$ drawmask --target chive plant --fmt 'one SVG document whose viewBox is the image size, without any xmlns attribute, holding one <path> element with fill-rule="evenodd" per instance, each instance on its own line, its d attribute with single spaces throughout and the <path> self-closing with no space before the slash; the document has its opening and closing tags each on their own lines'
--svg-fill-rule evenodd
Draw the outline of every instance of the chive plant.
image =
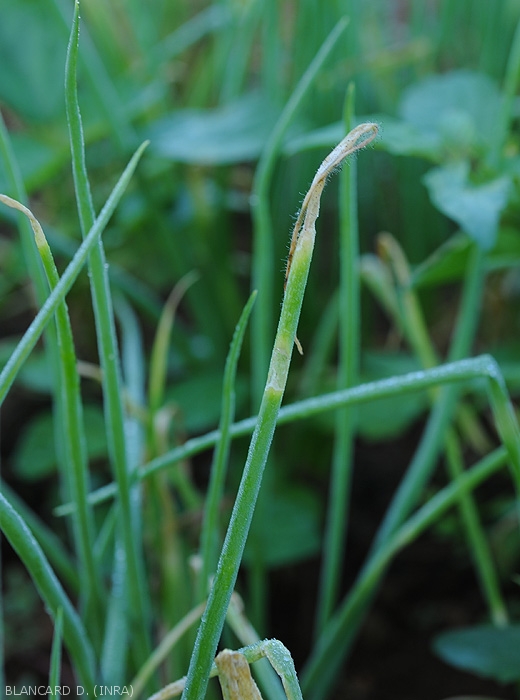
<svg viewBox="0 0 520 700">
<path fill-rule="evenodd" d="M 338 307 L 339 316 L 338 337 L 339 368 L 337 382 L 339 390 L 356 384 L 359 370 L 360 326 L 360 295 L 357 262 L 359 258 L 359 245 L 357 225 L 357 189 L 356 165 L 354 160 L 340 175 L 340 216 L 339 259 L 340 277 Z M 330 500 L 324 547 L 323 566 L 316 624 L 319 631 L 330 616 L 335 605 L 341 570 L 346 533 L 345 525 L 348 521 L 349 501 L 355 427 L 354 415 L 347 407 L 337 412 L 336 418 L 332 472 L 330 483 Z M 348 133 L 354 124 L 354 84 L 350 84 L 347 95 L 344 113 L 345 128 Z"/>
<path fill-rule="evenodd" d="M 316 609 L 315 639 L 301 674 L 302 693 L 309 700 L 327 697 L 393 558 L 454 507 L 461 511 L 470 554 L 494 624 L 507 626 L 509 614 L 472 491 L 498 472 L 509 469 L 514 489 L 520 494 L 520 433 L 501 369 L 489 354 L 471 358 L 489 263 L 488 251 L 474 241 L 469 244 L 459 309 L 445 364 L 435 350 L 405 255 L 389 237 L 380 239 L 383 258 L 371 279 L 377 297 L 423 369 L 360 385 L 359 250 L 357 211 L 357 171 L 354 162 L 342 171 L 340 187 L 339 289 L 326 308 L 313 340 L 304 327 L 296 334 L 307 284 L 321 195 L 327 177 L 345 157 L 372 141 L 378 129 L 373 122 L 355 126 L 353 86 L 349 88 L 340 133 L 350 132 L 322 163 L 298 214 L 289 251 L 281 315 L 273 347 L 275 218 L 275 164 L 298 140 L 284 140 L 307 100 L 307 113 L 324 125 L 332 119 L 324 113 L 324 88 L 341 68 L 341 81 L 362 66 L 362 20 L 371 21 L 372 13 L 356 0 L 349 3 L 350 31 L 333 3 L 323 5 L 318 18 L 312 4 L 302 4 L 295 36 L 279 31 L 279 4 L 269 0 L 265 3 L 214 3 L 161 42 L 153 34 L 154 17 L 139 23 L 139 3 L 133 2 L 126 19 L 142 62 L 139 66 L 154 89 L 161 66 L 209 38 L 207 52 L 215 58 L 212 78 L 202 69 L 186 101 L 196 107 L 219 97 L 225 105 L 245 91 L 249 69 L 257 65 L 264 94 L 285 105 L 262 149 L 252 187 L 253 250 L 252 274 L 254 290 L 238 321 L 225 363 L 218 428 L 172 446 L 168 440 L 167 367 L 179 300 L 197 276 L 188 270 L 213 234 L 201 192 L 208 185 L 198 160 L 189 163 L 183 197 L 197 204 L 189 243 L 172 235 L 153 168 L 165 175 L 163 162 L 138 172 L 138 184 L 171 275 L 180 280 L 161 313 L 151 304 L 158 322 L 147 378 L 140 321 L 130 301 L 144 301 L 131 282 L 113 299 L 101 237 L 133 176 L 146 145 L 138 147 L 98 216 L 94 211 L 84 141 L 112 135 L 118 157 L 136 144 L 135 117 L 144 121 L 158 110 L 165 92 L 147 102 L 145 90 L 131 105 L 123 104 L 96 49 L 85 34 L 79 44 L 79 2 L 75 10 L 67 57 L 65 96 L 76 200 L 83 241 L 60 277 L 44 229 L 32 214 L 7 129 L 0 119 L 0 152 L 11 197 L 2 194 L 1 203 L 18 210 L 21 243 L 40 309 L 0 373 L 0 405 L 44 332 L 53 374 L 61 504 L 56 513 L 71 520 L 71 550 L 3 483 L 0 498 L 0 527 L 32 578 L 55 624 L 49 679 L 59 685 L 61 643 L 66 648 L 77 678 L 92 696 L 98 683 L 132 684 L 135 696 L 204 698 L 209 677 L 218 673 L 217 649 L 225 624 L 235 635 L 249 664 L 267 655 L 278 672 L 277 655 L 283 657 L 291 682 L 282 674 L 289 699 L 302 697 L 290 658 L 278 643 L 263 644 L 251 623 L 251 600 L 243 610 L 234 589 L 275 428 L 335 411 L 334 442 L 321 583 Z M 424 391 L 432 408 L 418 448 L 394 496 L 352 589 L 341 595 L 339 584 L 349 503 L 356 407 L 382 398 L 401 397 Z M 75 347 L 65 298 L 85 264 L 88 268 L 101 370 L 96 373 L 102 390 L 112 482 L 93 491 L 85 450 L 86 433 Z M 185 299 L 190 312 L 212 341 L 216 362 L 225 360 L 220 348 L 233 333 L 214 311 L 224 299 L 226 321 L 238 319 L 240 291 L 224 260 L 225 242 Z M 505 93 L 485 167 L 505 169 L 518 76 L 520 35 L 517 29 L 506 68 Z M 468 469 L 462 469 L 462 440 L 479 430 L 472 401 L 482 385 L 501 443 Z M 374 63 L 395 62 L 390 80 L 374 71 L 369 91 L 379 91 L 383 106 L 401 86 L 401 69 L 422 71 L 419 46 L 397 56 L 384 41 Z M 259 415 L 235 421 L 236 382 L 240 353 L 251 314 L 252 398 Z M 234 438 L 250 436 L 250 448 L 225 539 L 222 502 Z M 438 14 L 427 61 L 442 58 L 456 36 L 461 9 L 445 2 Z M 104 122 L 83 133 L 77 86 L 78 63 L 84 72 Z M 201 494 L 182 467 L 185 461 L 214 447 L 207 494 Z M 299 399 L 281 407 L 294 345 L 305 352 Z M 503 12 L 474 1 L 466 3 L 469 32 L 492 24 L 505 27 Z M 449 483 L 422 503 L 421 497 L 441 453 L 445 453 Z M 201 523 L 199 536 L 184 539 L 170 494 L 173 489 L 185 512 Z M 259 683 L 267 700 L 282 700 L 284 691 L 270 666 L 259 668 Z M 336 390 L 326 394 L 320 382 L 338 337 L 338 369 Z M 495 54 L 490 31 L 480 60 L 489 72 L 499 74 L 506 43 Z M 419 40 L 427 11 L 419 1 L 411 3 L 411 38 Z M 350 41 L 345 64 L 330 66 L 345 37 Z M 186 15 L 178 4 L 161 10 L 179 24 Z M 52 0 L 62 28 L 68 20 L 64 1 Z M 294 66 L 284 72 L 284 40 L 294 51 Z M 123 70 L 127 48 L 112 51 L 113 63 Z M 145 538 L 158 544 L 158 561 L 145 552 Z M 157 600 L 147 592 L 157 577 L 164 583 Z M 258 566 L 252 586 L 261 590 L 266 571 Z M 250 50 L 256 36 L 263 51 L 259 63 Z M 240 60 L 228 60 L 230 43 L 239 51 Z M 187 550 L 195 551 L 191 584 Z M 359 79 L 358 102 L 362 102 L 367 82 Z M 327 129 L 315 143 L 330 142 Z M 288 99 L 278 78 L 285 75 Z M 361 268 L 362 281 L 369 277 L 368 268 Z M 390 3 L 377 5 L 390 15 Z M 201 618 L 197 636 L 190 635 Z M 388 216 L 382 207 L 374 216 Z"/>
<path fill-rule="evenodd" d="M 368 123 L 360 125 L 350 132 L 322 163 L 302 204 L 292 235 L 286 273 L 286 286 L 278 328 L 273 347 L 266 384 L 255 429 L 251 441 L 247 460 L 205 612 L 201 622 L 190 663 L 186 687 L 182 695 L 185 700 L 202 700 L 205 694 L 211 667 L 222 630 L 231 595 L 235 584 L 275 428 L 278 414 L 285 389 L 294 344 L 298 342 L 296 335 L 315 239 L 315 223 L 319 214 L 320 198 L 328 176 L 349 155 L 370 143 L 377 134 L 377 125 Z"/>
<path fill-rule="evenodd" d="M 63 413 L 66 462 L 69 466 L 68 473 L 68 490 L 78 507 L 75 513 L 74 528 L 80 564 L 80 597 L 89 617 L 92 621 L 92 634 L 99 645 L 101 637 L 101 621 L 104 614 L 103 597 L 99 573 L 94 560 L 93 513 L 86 497 L 90 488 L 85 452 L 84 431 L 82 420 L 82 407 L 79 389 L 80 383 L 70 321 L 65 304 L 63 303 L 56 309 L 56 322 L 61 371 L 59 381 L 60 391 L 63 398 Z M 0 201 L 8 206 L 18 209 L 30 219 L 37 247 L 41 257 L 50 288 L 54 290 L 60 279 L 48 244 L 42 229 L 30 210 L 21 204 L 1 194 Z"/>
<path fill-rule="evenodd" d="M 104 402 L 109 452 L 113 468 L 118 484 L 118 505 L 121 533 L 124 548 L 128 603 L 137 612 L 132 637 L 142 656 L 150 653 L 149 604 L 145 590 L 142 566 L 142 555 L 137 551 L 135 513 L 131 506 L 130 475 L 125 437 L 124 417 L 122 399 L 122 386 L 112 304 L 103 244 L 99 238 L 91 253 L 88 261 L 101 367 L 104 379 Z M 86 169 L 82 122 L 78 101 L 76 71 L 79 41 L 79 2 L 76 3 L 65 73 L 65 91 L 72 157 L 74 179 L 80 224 L 84 239 L 95 220 L 95 216 Z"/>
<path fill-rule="evenodd" d="M 291 121 L 323 64 L 345 30 L 347 22 L 343 18 L 337 24 L 325 41 L 298 83 L 278 120 L 263 151 L 255 173 L 252 196 L 252 211 L 254 230 L 254 249 L 252 283 L 254 288 L 264 290 L 257 305 L 257 309 L 252 322 L 253 334 L 252 357 L 253 377 L 253 395 L 256 406 L 260 400 L 268 366 L 271 339 L 273 330 L 272 311 L 272 292 L 273 284 L 272 253 L 274 236 L 269 204 L 270 185 L 276 157 L 284 135 Z"/>
</svg>

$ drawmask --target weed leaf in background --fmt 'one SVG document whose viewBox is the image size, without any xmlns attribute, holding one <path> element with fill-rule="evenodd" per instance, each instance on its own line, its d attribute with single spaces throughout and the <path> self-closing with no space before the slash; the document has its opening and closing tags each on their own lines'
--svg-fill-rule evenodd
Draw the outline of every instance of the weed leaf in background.
<svg viewBox="0 0 520 700">
<path fill-rule="evenodd" d="M 311 491 L 286 486 L 283 492 L 277 492 L 272 488 L 265 492 L 268 497 L 260 498 L 252 525 L 250 538 L 246 545 L 244 560 L 249 565 L 254 565 L 255 561 L 261 560 L 268 568 L 280 567 L 306 559 L 316 554 L 320 547 L 320 537 L 319 533 L 320 511 L 318 500 Z"/>
<path fill-rule="evenodd" d="M 502 98 L 495 84 L 489 77 L 472 71 L 462 70 L 450 72 L 444 75 L 429 77 L 413 86 L 405 92 L 399 108 L 400 115 L 404 122 L 427 134 L 429 132 L 437 135 L 440 145 L 444 147 L 452 158 L 455 153 L 459 155 L 488 149 L 492 143 L 492 138 L 500 113 Z"/>
<path fill-rule="evenodd" d="M 389 439 L 406 430 L 426 410 L 428 403 L 426 393 L 418 392 L 411 395 L 381 399 L 360 405 L 357 410 L 358 429 L 360 434 L 367 440 L 375 441 Z M 363 382 L 375 381 L 392 375 L 418 370 L 419 366 L 414 358 L 404 353 L 378 353 L 373 351 L 364 355 L 362 378 Z"/>
<path fill-rule="evenodd" d="M 373 121 L 380 124 L 380 136 L 374 146 L 393 155 L 420 157 L 436 163 L 470 157 L 475 157 L 489 150 L 492 144 L 492 135 L 496 129 L 503 99 L 496 85 L 489 77 L 472 71 L 460 70 L 422 80 L 405 90 L 399 106 L 397 118 L 382 114 L 365 115 L 360 121 Z M 312 148 L 330 146 L 341 137 L 343 127 L 340 121 L 289 139 L 284 148 L 285 154 L 289 155 Z"/>
<path fill-rule="evenodd" d="M 469 157 L 475 157 L 489 150 L 500 112 L 502 100 L 499 90 L 490 78 L 482 74 L 466 70 L 460 70 L 437 76 L 431 76 L 409 87 L 404 93 L 398 109 L 399 118 L 395 119 L 384 115 L 372 116 L 375 121 L 381 122 L 381 138 L 377 146 L 393 155 L 422 157 L 435 163 Z"/>
<path fill-rule="evenodd" d="M 256 92 L 248 94 L 225 106 L 212 109 L 188 109 L 176 111 L 154 123 L 146 132 L 154 152 L 162 157 L 179 162 L 202 165 L 227 165 L 256 159 L 260 154 L 265 143 L 273 128 L 279 112 L 262 94 Z"/>
<path fill-rule="evenodd" d="M 49 134 L 43 133 L 37 137 L 25 132 L 16 132 L 9 135 L 26 190 L 30 193 L 39 187 L 45 186 L 49 179 L 59 171 L 63 164 L 67 162 L 68 154 L 67 145 L 65 139 L 60 144 L 58 132 L 51 135 L 55 142 L 49 143 Z M 9 191 L 8 181 L 3 171 L 2 163 L 0 163 L 0 191 Z M 2 79 L 2 74 L 0 70 L 0 83 Z"/>
<path fill-rule="evenodd" d="M 436 637 L 433 647 L 436 654 L 449 664 L 456 667 L 483 677 L 491 678 L 502 683 L 510 683 L 520 680 L 520 624 L 499 628 L 492 625 L 483 625 L 446 632 Z"/>
<path fill-rule="evenodd" d="M 49 363 L 43 351 L 35 349 L 21 370 L 16 380 L 27 389 L 44 394 L 51 394 L 53 387 L 53 378 Z M 0 369 L 4 367 L 19 341 L 19 337 L 15 338 L 9 338 L 4 341 L 0 342 Z"/>
<path fill-rule="evenodd" d="M 36 1 L 19 0 L 15 2 L 7 2 L 2 4 L 0 27 L 0 101 L 4 102 L 20 116 L 35 122 L 44 122 L 61 116 L 63 111 L 63 85 L 61 80 L 56 80 L 56 76 L 62 73 L 65 55 L 61 33 L 44 3 Z"/>
<path fill-rule="evenodd" d="M 412 275 L 412 286 L 419 287 L 448 283 L 462 278 L 471 252 L 471 239 L 466 233 L 460 232 L 455 234 L 428 257 L 415 269 Z M 520 263 L 520 237 L 515 229 L 503 226 L 499 228 L 495 245 L 486 257 L 488 269 L 493 270 L 507 269 Z"/>
<path fill-rule="evenodd" d="M 494 245 L 496 241 L 500 215 L 507 203 L 511 186 L 509 177 L 500 177 L 481 185 L 472 185 L 469 179 L 470 165 L 465 161 L 444 167 L 436 168 L 426 174 L 424 181 L 433 204 L 443 213 L 458 223 L 463 230 L 467 232 L 476 244 L 484 250 L 490 250 Z"/>
<path fill-rule="evenodd" d="M 415 287 L 431 285 L 438 285 L 459 279 L 463 276 L 471 250 L 471 240 L 468 235 L 461 231 L 453 235 L 418 266 L 412 274 L 412 285 Z"/>
<path fill-rule="evenodd" d="M 177 413 L 184 429 L 194 433 L 210 430 L 218 421 L 220 414 L 221 406 L 222 374 L 215 371 L 206 371 L 183 381 L 179 381 L 173 386 L 168 388 L 166 394 L 167 401 Z M 247 384 L 239 377 L 237 389 L 239 409 L 244 405 L 247 394 Z M 203 395 L 204 401 L 199 400 Z"/>
<path fill-rule="evenodd" d="M 53 430 L 53 417 L 50 411 L 37 416 L 34 420 L 26 424 L 14 454 L 13 463 L 13 469 L 18 478 L 32 481 L 47 477 L 55 473 L 57 466 L 57 458 L 54 443 L 49 437 Z M 87 404 L 84 408 L 83 416 L 85 425 L 85 431 L 88 436 L 86 447 L 89 460 L 106 457 L 107 450 L 104 419 L 102 411 L 96 406 Z"/>
<path fill-rule="evenodd" d="M 437 161 L 441 142 L 439 135 L 435 131 L 422 129 L 418 126 L 383 115 L 378 115 L 373 118 L 381 123 L 381 139 L 377 145 L 380 149 L 397 156 L 408 156 L 421 157 L 433 161 Z"/>
</svg>

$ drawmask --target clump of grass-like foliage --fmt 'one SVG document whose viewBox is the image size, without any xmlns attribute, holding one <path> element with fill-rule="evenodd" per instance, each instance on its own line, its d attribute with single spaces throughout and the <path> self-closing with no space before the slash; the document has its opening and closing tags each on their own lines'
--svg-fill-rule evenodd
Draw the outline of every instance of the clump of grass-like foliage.
<svg viewBox="0 0 520 700">
<path fill-rule="evenodd" d="M 226 700 L 237 700 L 234 682 L 239 677 L 244 697 L 259 698 L 247 665 L 253 662 L 261 693 L 270 700 L 332 697 L 331 692 L 392 561 L 427 530 L 449 525 L 454 508 L 491 623 L 436 638 L 436 651 L 450 663 L 480 673 L 461 651 L 511 645 L 517 633 L 475 490 L 501 472 L 507 491 L 502 509 L 517 544 L 520 488 L 520 431 L 510 395 L 518 390 L 518 362 L 506 361 L 514 344 L 506 331 L 503 347 L 479 320 L 489 318 L 488 277 L 503 274 L 501 304 L 518 282 L 518 140 L 514 128 L 514 101 L 520 73 L 520 30 L 496 47 L 487 31 L 480 59 L 487 74 L 466 70 L 423 78 L 431 62 L 457 55 L 460 19 L 476 34 L 489 25 L 510 27 L 505 8 L 475 0 L 463 18 L 454 3 L 444 3 L 433 18 L 422 2 L 410 2 L 406 44 L 398 51 L 382 39 L 362 2 L 350 2 L 348 19 L 326 4 L 319 23 L 306 6 L 293 17 L 280 17 L 277 2 L 214 3 L 192 17 L 192 8 L 161 8 L 151 17 L 140 2 L 122 3 L 120 23 L 109 6 L 83 7 L 105 60 L 87 35 L 80 40 L 79 0 L 75 1 L 65 69 L 65 125 L 38 129 L 25 142 L 17 132 L 16 112 L 37 123 L 33 102 L 4 77 L 0 82 L 0 96 L 10 107 L 0 119 L 3 215 L 16 212 L 19 241 L 4 244 L 17 262 L 1 284 L 16 298 L 27 274 L 38 311 L 20 338 L 1 340 L 0 404 L 30 377 L 30 363 L 39 355 L 53 423 L 43 437 L 58 515 L 65 523 L 60 536 L 4 481 L 0 495 L 0 529 L 31 578 L 55 625 L 48 684 L 60 686 L 63 646 L 77 681 L 92 696 L 98 686 L 130 688 L 134 697 L 201 699 L 218 693 L 208 680 L 218 674 Z M 356 467 L 356 440 L 402 435 L 412 421 L 423 431 L 349 591 L 342 590 L 347 526 L 352 529 L 351 486 Z M 269 633 L 266 592 L 269 568 L 314 556 L 322 554 L 311 641 L 298 680 L 284 640 L 261 641 Z M 285 281 L 273 271 L 285 244 L 283 216 L 296 207 L 300 187 L 319 162 L 312 149 L 333 148 L 318 169 L 297 216 L 287 255 Z M 337 238 L 330 197 L 320 202 L 327 178 L 347 158 L 370 143 L 380 152 L 349 159 L 339 176 Z M 507 682 L 520 680 L 520 667 L 490 651 L 485 675 Z M 62 210 L 67 194 L 55 182 L 71 158 L 77 216 Z M 66 3 L 53 0 L 47 35 L 53 40 L 69 25 Z M 97 344 L 83 338 L 81 311 L 89 289 Z M 315 493 L 303 486 L 307 478 L 330 491 L 321 528 Z M 368 229 L 403 230 L 399 240 L 388 233 L 377 236 L 377 254 L 362 254 Z M 446 283 L 461 286 L 458 303 L 434 313 Z M 252 244 L 234 241 L 231 232 L 246 213 Z M 187 109 L 160 110 L 171 88 L 187 100 Z M 383 311 L 391 354 L 382 352 L 375 329 Z M 448 477 L 433 491 L 430 480 L 442 456 Z M 18 481 L 36 479 L 18 451 Z M 382 42 L 368 69 L 363 42 Z M 356 119 L 356 104 L 382 111 L 372 118 Z M 295 433 L 272 445 L 277 427 L 290 424 Z M 384 114 L 393 98 L 407 87 L 393 118 Z M 51 85 L 40 105 L 55 119 Z M 10 32 L 21 16 L 15 7 L 5 13 Z M 25 31 L 38 50 L 36 24 L 29 19 Z M 247 71 L 254 70 L 260 93 L 248 90 Z M 336 76 L 357 71 L 357 89 Z M 421 178 L 437 212 L 416 189 Z M 408 198 L 399 211 L 379 203 Z M 362 284 L 371 295 L 363 298 L 366 329 L 361 324 Z M 323 232 L 314 251 L 319 207 Z M 240 650 L 217 656 L 220 643 Z M 30 195 L 43 191 L 42 202 L 29 206 Z M 240 567 L 248 568 L 247 586 L 240 586 Z M 166 37 L 160 31 L 170 21 L 178 28 Z M 201 460 L 196 479 L 188 463 L 196 458 Z M 392 3 L 380 3 L 377 13 L 391 13 Z M 247 456 L 241 450 L 240 437 L 251 440 Z M 49 210 L 58 220 L 55 228 L 45 223 Z M 78 245 L 64 232 L 81 231 Z M 1 670 L 0 687 L 13 681 Z M 329 478 L 320 459 L 331 461 Z M 242 164 L 257 161 L 253 174 Z M 390 369 L 369 372 L 379 362 Z M 281 301 L 278 330 L 273 322 Z M 163 304 L 164 288 L 174 287 Z"/>
</svg>

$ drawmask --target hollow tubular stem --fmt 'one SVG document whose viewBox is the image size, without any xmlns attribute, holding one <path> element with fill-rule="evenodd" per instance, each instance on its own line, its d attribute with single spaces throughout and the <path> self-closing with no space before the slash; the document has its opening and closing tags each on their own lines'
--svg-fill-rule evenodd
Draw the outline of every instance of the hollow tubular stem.
<svg viewBox="0 0 520 700">
<path fill-rule="evenodd" d="M 369 143 L 377 135 L 377 126 L 373 124 L 364 124 L 357 127 L 332 151 L 319 168 L 304 202 L 296 223 L 291 244 L 292 256 L 288 263 L 288 279 L 265 388 L 256 425 L 238 492 L 206 609 L 199 628 L 188 672 L 187 681 L 182 700 L 200 700 L 204 698 L 211 668 L 240 565 L 274 432 L 286 382 L 314 246 L 315 234 L 315 223 L 319 213 L 320 197 L 329 174 L 346 157 Z"/>
</svg>

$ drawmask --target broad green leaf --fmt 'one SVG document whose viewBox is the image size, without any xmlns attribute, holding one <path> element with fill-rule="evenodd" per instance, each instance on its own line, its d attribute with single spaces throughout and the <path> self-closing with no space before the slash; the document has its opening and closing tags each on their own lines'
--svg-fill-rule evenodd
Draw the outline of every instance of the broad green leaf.
<svg viewBox="0 0 520 700">
<path fill-rule="evenodd" d="M 258 556 L 269 569 L 300 561 L 313 555 L 319 550 L 320 543 L 319 528 L 319 508 L 317 500 L 311 492 L 293 489 L 282 492 L 271 489 L 267 498 L 261 499 L 256 510 L 244 555 L 245 562 L 250 564 Z"/>
<path fill-rule="evenodd" d="M 171 406 L 173 423 L 181 426 L 182 430 L 186 430 L 191 433 L 197 433 L 214 428 L 219 422 L 221 410 L 222 382 L 222 372 L 207 372 L 202 373 L 182 382 L 174 383 L 167 389 L 165 403 Z M 236 389 L 236 401 L 237 411 L 243 404 L 247 389 L 243 379 L 237 376 Z"/>
<path fill-rule="evenodd" d="M 404 121 L 424 132 L 436 132 L 442 139 L 446 146 L 459 153 L 474 148 L 487 148 L 492 142 L 493 134 L 501 108 L 501 96 L 494 82 L 485 75 L 467 70 L 452 71 L 444 75 L 430 77 L 410 87 L 405 93 L 400 106 L 399 112 Z"/>
<path fill-rule="evenodd" d="M 14 2 L 6 2 L 2 4 L 0 27 L 0 101 L 4 102 L 25 119 L 37 122 L 44 122 L 63 114 L 64 89 L 62 77 L 66 50 L 66 43 L 61 29 L 54 20 L 54 14 L 40 0 L 18 0 Z"/>
<path fill-rule="evenodd" d="M 435 652 L 446 662 L 453 666 L 486 678 L 491 678 L 503 683 L 510 683 L 520 680 L 520 625 L 516 624 L 501 629 L 491 625 L 483 625 L 446 632 L 436 637 L 433 647 Z"/>
<path fill-rule="evenodd" d="M 407 396 L 377 400 L 361 405 L 357 408 L 359 433 L 368 440 L 383 440 L 395 437 L 405 430 L 427 409 L 428 403 L 424 395 L 419 393 L 414 393 Z"/>
<path fill-rule="evenodd" d="M 276 121 L 279 112 L 259 93 L 251 93 L 223 107 L 212 109 L 186 109 L 175 112 L 147 127 L 145 135 L 151 142 L 151 148 L 156 154 L 173 161 L 203 165 L 224 165 L 253 160 L 258 157 Z"/>
<path fill-rule="evenodd" d="M 415 269 L 412 275 L 412 286 L 419 287 L 442 284 L 460 279 L 464 274 L 471 249 L 471 240 L 466 234 L 460 232 L 455 234 Z M 487 254 L 486 265 L 489 270 L 507 269 L 520 263 L 520 236 L 515 228 L 501 227 L 498 232 L 496 243 L 492 250 Z"/>
<path fill-rule="evenodd" d="M 51 394 L 54 388 L 54 377 L 47 357 L 44 352 L 33 352 L 31 356 L 20 372 L 17 380 L 26 387 L 33 391 Z"/>
<path fill-rule="evenodd" d="M 398 119 L 384 115 L 371 115 L 370 120 L 380 123 L 380 137 L 374 146 L 395 155 L 420 157 L 436 162 L 476 156 L 486 151 L 492 143 L 492 135 L 501 107 L 501 95 L 492 80 L 486 76 L 472 71 L 462 70 L 427 78 L 413 85 L 405 91 L 398 110 Z M 287 144 L 286 151 L 293 152 L 317 145 L 324 145 L 323 139 L 339 132 L 340 123 L 295 139 Z"/>
<path fill-rule="evenodd" d="M 442 145 L 441 136 L 434 130 L 422 129 L 420 126 L 381 115 L 380 120 L 376 115 L 375 119 L 381 122 L 380 139 L 376 144 L 377 147 L 394 155 L 422 157 L 428 160 L 437 161 Z"/>
<path fill-rule="evenodd" d="M 463 276 L 471 249 L 471 240 L 463 231 L 455 234 L 435 251 L 414 270 L 412 277 L 412 283 L 414 287 L 442 284 L 448 282 L 458 279 Z"/>
<path fill-rule="evenodd" d="M 13 147 L 26 189 L 30 192 L 46 183 L 49 179 L 59 171 L 61 167 L 69 161 L 70 155 L 68 144 L 65 139 L 60 144 L 56 143 L 57 132 L 53 135 L 54 141 L 45 142 L 42 138 L 38 138 L 25 133 L 14 133 L 10 135 Z"/>
<path fill-rule="evenodd" d="M 398 435 L 404 431 L 428 409 L 429 403 L 426 391 L 408 393 L 402 396 L 398 396 L 361 403 L 353 407 L 359 432 L 365 439 L 374 441 L 387 439 Z M 363 383 L 391 377 L 422 369 L 417 360 L 406 353 L 366 352 L 363 357 L 360 381 Z M 333 432 L 335 424 L 333 413 L 324 413 L 314 418 L 315 423 L 328 433 Z M 332 391 L 336 388 L 334 384 L 326 383 L 318 389 L 324 393 Z"/>
<path fill-rule="evenodd" d="M 481 247 L 485 250 L 490 250 L 494 245 L 496 240 L 500 216 L 507 203 L 511 187 L 511 183 L 509 177 L 500 177 L 481 185 L 473 185 L 469 179 L 469 163 L 465 161 L 431 170 L 424 176 L 424 181 L 434 205 L 447 216 L 456 221 L 465 232 Z"/>
<path fill-rule="evenodd" d="M 28 480 L 38 480 L 51 475 L 55 472 L 57 464 L 54 442 L 53 418 L 50 411 L 39 415 L 25 426 L 14 454 L 13 467 L 18 477 Z M 101 408 L 91 405 L 84 408 L 84 415 L 85 433 L 87 437 L 87 452 L 90 459 L 98 459 L 103 457 L 107 454 L 105 422 Z"/>
<path fill-rule="evenodd" d="M 47 393 L 51 393 L 53 388 L 53 377 L 52 372 L 44 352 L 36 349 L 31 355 L 21 370 L 18 376 L 18 380 L 24 387 L 36 392 Z M 0 342 L 0 369 L 4 367 L 19 342 L 19 338 L 8 338 Z"/>
<path fill-rule="evenodd" d="M 358 419 L 359 433 L 369 440 L 382 440 L 398 435 L 404 430 L 426 410 L 429 404 L 426 392 L 414 392 L 409 394 L 394 398 L 382 399 L 361 404 L 356 408 Z M 366 353 L 363 359 L 362 376 L 362 381 L 372 381 L 421 369 L 417 361 L 405 353 L 374 353 Z"/>
</svg>

